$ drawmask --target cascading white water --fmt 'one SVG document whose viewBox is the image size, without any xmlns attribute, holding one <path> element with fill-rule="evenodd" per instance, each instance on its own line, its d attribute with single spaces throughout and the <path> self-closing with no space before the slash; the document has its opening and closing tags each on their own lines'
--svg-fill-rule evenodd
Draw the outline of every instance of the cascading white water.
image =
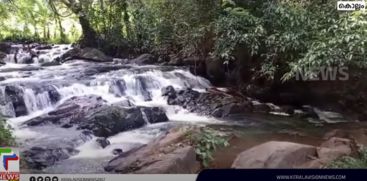
<svg viewBox="0 0 367 181">
<path fill-rule="evenodd" d="M 25 89 L 24 92 L 23 98 L 28 112 L 31 113 L 48 108 L 52 106 L 52 103 L 50 98 L 48 92 L 44 92 L 37 94 L 31 89 Z"/>
<path fill-rule="evenodd" d="M 174 68 L 163 68 L 159 66 L 139 66 L 129 65 L 118 70 L 104 71 L 99 72 L 100 68 L 107 68 L 112 66 L 112 63 L 102 63 L 98 64 L 78 61 L 73 61 L 61 65 L 50 67 L 40 67 L 40 63 L 50 60 L 58 56 L 62 52 L 67 50 L 69 46 L 61 46 L 48 50 L 44 50 L 34 63 L 30 65 L 25 65 L 13 64 L 10 59 L 6 65 L 0 68 L 0 76 L 6 77 L 4 81 L 0 82 L 0 109 L 1 113 L 14 118 L 8 119 L 8 123 L 13 127 L 15 136 L 25 145 L 31 146 L 35 143 L 52 142 L 56 139 L 64 140 L 67 138 L 77 138 L 80 131 L 73 129 L 65 129 L 58 127 L 26 127 L 21 124 L 26 121 L 40 116 L 55 109 L 56 107 L 72 97 L 79 96 L 98 95 L 109 104 L 129 100 L 133 105 L 151 107 L 160 107 L 164 109 L 170 121 L 188 121 L 213 122 L 212 118 L 208 118 L 191 113 L 178 106 L 170 106 L 161 94 L 161 89 L 168 86 L 172 86 L 177 89 L 190 88 L 200 91 L 204 91 L 212 86 L 209 81 L 201 77 L 195 76 L 187 70 Z M 123 148 L 124 152 L 139 144 L 145 144 L 162 133 L 162 127 L 166 127 L 167 123 L 157 124 L 149 124 L 147 116 L 144 112 L 143 116 L 147 124 L 145 127 L 131 131 L 124 132 L 109 138 L 111 145 L 104 149 L 95 143 L 95 138 L 81 145 L 77 149 L 81 152 L 71 158 L 75 159 L 86 158 L 108 157 L 112 157 L 112 150 L 116 148 Z M 16 113 L 14 106 L 9 100 L 9 96 L 5 91 L 6 86 L 14 86 L 21 91 L 17 92 L 18 96 L 15 100 L 20 99 L 24 101 L 24 105 L 27 111 L 27 115 L 19 117 L 15 117 Z M 21 105 L 19 101 L 16 103 Z"/>
<path fill-rule="evenodd" d="M 12 53 L 8 54 L 4 60 L 4 62 L 12 64 L 16 63 L 20 64 L 41 63 L 53 61 L 54 59 L 58 57 L 66 51 L 72 49 L 71 45 L 67 45 L 65 44 L 63 45 L 58 45 L 51 47 L 48 49 L 37 50 L 36 48 L 30 48 L 29 45 L 25 46 L 26 45 L 12 45 L 11 52 Z M 31 55 L 31 51 L 33 54 L 35 55 Z"/>
</svg>

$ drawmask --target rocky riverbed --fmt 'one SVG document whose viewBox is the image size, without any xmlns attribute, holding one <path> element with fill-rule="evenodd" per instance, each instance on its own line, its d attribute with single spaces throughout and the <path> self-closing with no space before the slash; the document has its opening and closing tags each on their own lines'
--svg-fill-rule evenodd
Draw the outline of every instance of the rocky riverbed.
<svg viewBox="0 0 367 181">
<path fill-rule="evenodd" d="M 36 170 L 43 173 L 102 173 L 106 172 L 129 173 L 194 173 L 202 168 L 195 155 L 195 145 L 181 143 L 182 134 L 172 130 L 188 125 L 199 126 L 213 126 L 220 130 L 225 127 L 231 128 L 230 134 L 242 129 L 245 133 L 260 130 L 259 135 L 286 134 L 287 138 L 307 136 L 309 129 L 322 133 L 327 129 L 360 124 L 336 112 L 329 111 L 306 105 L 296 107 L 288 105 L 275 105 L 271 103 L 264 103 L 228 88 L 214 87 L 207 79 L 193 74 L 187 67 L 160 65 L 153 55 L 144 54 L 132 60 L 112 58 L 95 49 L 82 49 L 66 45 L 42 45 L 38 44 L 26 45 L 9 44 L 1 49 L 0 65 L 0 113 L 7 118 L 7 122 L 11 127 L 22 153 L 23 171 Z M 267 138 L 253 143 L 259 144 L 277 137 Z M 248 136 L 239 136 L 240 140 L 253 139 Z M 217 163 L 221 156 L 216 156 L 213 164 Z M 238 153 L 234 151 L 230 160 Z M 249 147 L 241 147 L 242 151 Z"/>
</svg>

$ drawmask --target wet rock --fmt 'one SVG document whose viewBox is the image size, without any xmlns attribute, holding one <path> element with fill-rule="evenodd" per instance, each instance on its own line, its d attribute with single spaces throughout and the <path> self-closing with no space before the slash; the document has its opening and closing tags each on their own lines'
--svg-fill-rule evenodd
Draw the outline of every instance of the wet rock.
<svg viewBox="0 0 367 181">
<path fill-rule="evenodd" d="M 124 80 L 113 80 L 111 83 L 110 87 L 109 88 L 109 92 L 113 94 L 117 97 L 121 97 L 125 95 L 126 88 L 127 90 L 126 84 Z"/>
<path fill-rule="evenodd" d="M 73 59 L 77 57 L 80 53 L 81 49 L 79 48 L 75 48 L 71 49 L 67 51 L 60 56 L 60 62 L 62 62 L 62 63 Z"/>
<path fill-rule="evenodd" d="M 102 148 L 106 148 L 107 146 L 111 144 L 109 140 L 105 138 L 97 138 L 96 141 Z"/>
<path fill-rule="evenodd" d="M 302 110 L 305 114 L 304 117 L 313 118 L 318 119 L 318 116 L 315 112 L 313 107 L 308 105 L 304 105 L 302 106 Z"/>
<path fill-rule="evenodd" d="M 127 99 L 125 100 L 124 100 L 111 104 L 114 106 L 119 106 L 124 108 L 129 107 L 133 107 L 134 105 L 132 102 Z"/>
<path fill-rule="evenodd" d="M 73 127 L 73 125 L 69 123 L 65 123 L 67 124 L 64 124 L 60 127 L 65 128 L 69 128 Z"/>
<path fill-rule="evenodd" d="M 42 67 L 46 67 L 53 66 L 62 65 L 57 61 L 53 61 L 49 62 L 45 62 L 41 64 Z"/>
<path fill-rule="evenodd" d="M 250 104 L 246 103 L 231 103 L 222 107 L 223 111 L 223 113 L 222 117 L 224 117 L 235 114 L 241 114 L 249 111 L 253 109 L 252 108 Z"/>
<path fill-rule="evenodd" d="M 271 111 L 271 110 L 270 106 L 264 103 L 263 103 L 256 101 L 252 101 L 253 110 L 254 112 L 267 113 Z"/>
<path fill-rule="evenodd" d="M 252 111 L 252 105 L 244 97 L 240 97 L 223 92 L 219 90 L 215 90 L 202 93 L 191 89 L 185 89 L 177 91 L 171 86 L 169 86 L 162 89 L 161 92 L 163 96 L 167 97 L 167 103 L 170 105 L 178 105 L 184 108 L 189 110 L 190 112 L 194 112 L 205 115 L 210 115 L 216 117 L 226 117 L 233 114 L 241 114 L 247 112 Z"/>
<path fill-rule="evenodd" d="M 311 161 L 311 157 L 317 157 L 317 152 L 316 147 L 312 146 L 288 142 L 271 141 L 254 147 L 247 150 L 238 155 L 233 164 L 232 163 L 232 168 L 240 169 L 243 168 L 294 168 L 299 166 L 307 162 Z"/>
<path fill-rule="evenodd" d="M 165 113 L 165 112 L 162 108 L 156 107 L 142 107 L 140 108 L 143 114 L 143 118 L 144 116 L 146 120 L 147 119 L 148 122 L 153 124 L 154 123 L 166 122 L 170 120 L 168 118 Z"/>
<path fill-rule="evenodd" d="M 93 48 L 84 48 L 82 49 L 78 48 L 74 48 L 64 53 L 60 58 L 61 62 L 65 62 L 70 60 L 77 59 L 89 61 L 94 62 L 112 62 L 113 60 L 112 58 L 105 55 L 104 53 L 97 49 Z"/>
<path fill-rule="evenodd" d="M 54 165 L 56 162 L 67 159 L 72 155 L 74 155 L 78 153 L 78 151 L 71 147 L 52 147 L 45 146 L 43 147 L 32 147 L 31 149 L 27 150 L 22 153 L 22 160 L 26 163 L 27 167 L 34 169 L 38 169 L 38 170 Z"/>
<path fill-rule="evenodd" d="M 218 118 L 225 117 L 230 116 L 228 115 L 241 114 L 247 112 L 250 110 L 251 110 L 251 105 L 245 104 L 234 103 L 230 103 L 230 104 L 217 108 L 211 113 L 211 115 Z"/>
<path fill-rule="evenodd" d="M 67 127 L 76 125 L 77 129 L 90 130 L 95 136 L 102 137 L 108 137 L 123 131 L 139 128 L 145 125 L 147 121 L 152 123 L 168 121 L 164 111 L 159 108 L 147 108 L 129 107 L 116 103 L 112 105 L 107 105 L 105 101 L 100 96 L 82 96 L 80 97 L 74 97 L 66 101 L 55 109 L 47 114 L 34 118 L 24 123 L 29 126 L 35 126 L 47 124 L 67 125 Z M 144 111 L 144 117 L 142 111 Z"/>
<path fill-rule="evenodd" d="M 41 70 L 43 68 L 39 67 L 28 65 L 27 67 L 17 68 L 12 68 L 2 69 L 2 72 L 13 72 L 18 71 L 20 72 L 33 71 Z"/>
<path fill-rule="evenodd" d="M 129 61 L 129 63 L 138 64 L 138 65 L 153 64 L 157 62 L 157 58 L 154 55 L 150 54 L 143 54 L 138 57 Z"/>
<path fill-rule="evenodd" d="M 2 60 L 5 59 L 7 56 L 7 54 L 3 52 L 0 51 L 0 62 L 4 64 L 6 63 Z"/>
<path fill-rule="evenodd" d="M 80 58 L 97 62 L 112 62 L 112 58 L 107 56 L 102 52 L 99 50 L 92 48 L 85 48 L 83 49 L 82 49 L 80 54 Z"/>
<path fill-rule="evenodd" d="M 52 103 L 56 103 L 57 102 L 61 99 L 61 95 L 60 94 L 54 86 L 47 86 L 47 91 L 50 99 Z"/>
<path fill-rule="evenodd" d="M 0 52 L 3 52 L 7 54 L 10 54 L 11 52 L 12 46 L 11 48 L 11 43 L 4 43 L 0 42 Z"/>
<path fill-rule="evenodd" d="M 176 98 L 176 94 L 177 94 L 173 86 L 168 86 L 164 88 L 162 88 L 161 93 L 162 96 L 168 96 L 166 97 L 171 98 L 175 99 Z"/>
<path fill-rule="evenodd" d="M 280 108 L 282 112 L 284 112 L 290 115 L 293 115 L 295 112 L 295 108 L 293 106 L 287 105 L 288 106 L 283 106 Z"/>
<path fill-rule="evenodd" d="M 40 45 L 35 48 L 37 50 L 49 50 L 53 48 L 53 46 L 51 45 Z"/>
<path fill-rule="evenodd" d="M 123 150 L 119 148 L 117 148 L 113 150 L 112 154 L 115 155 L 119 155 L 123 153 Z"/>
<path fill-rule="evenodd" d="M 27 110 L 23 97 L 23 91 L 21 88 L 14 86 L 7 86 L 6 85 L 5 90 L 6 99 L 10 101 L 12 104 L 14 108 L 16 118 L 17 117 L 27 115 Z"/>
<path fill-rule="evenodd" d="M 17 58 L 18 60 L 18 62 L 16 63 L 23 64 L 30 64 L 34 63 L 33 58 L 31 54 L 25 54 Z"/>
<path fill-rule="evenodd" d="M 139 90 L 141 94 L 144 98 L 144 101 L 151 101 L 152 99 L 151 94 L 148 89 L 148 85 L 147 81 L 150 81 L 148 80 L 144 77 L 140 76 L 139 76 L 137 77 L 136 78 L 136 84 L 135 86 L 137 90 L 138 88 L 138 92 Z"/>
<path fill-rule="evenodd" d="M 125 59 L 113 58 L 113 64 L 125 64 L 129 63 L 129 60 L 127 59 Z"/>
<path fill-rule="evenodd" d="M 314 112 L 317 114 L 319 119 L 326 122 L 327 123 L 334 123 L 347 122 L 347 120 L 339 113 L 328 111 L 321 111 L 320 109 L 314 108 Z"/>
<path fill-rule="evenodd" d="M 58 124 L 62 125 L 67 124 L 76 125 L 83 121 L 86 116 L 91 114 L 106 103 L 101 97 L 97 96 L 81 96 L 79 97 L 73 97 L 67 100 L 52 111 L 47 114 L 34 118 L 29 120 L 24 123 L 29 126 L 35 126 L 47 124 Z"/>
<path fill-rule="evenodd" d="M 293 115 L 294 116 L 299 118 L 303 118 L 307 117 L 307 113 L 304 111 L 299 109 L 295 109 Z"/>
<path fill-rule="evenodd" d="M 91 130 L 95 136 L 102 137 L 108 137 L 124 131 L 135 129 L 144 126 L 146 123 L 141 112 L 139 108 L 123 108 L 119 106 L 103 106 L 90 115 L 84 118 L 84 121 L 77 127 L 80 129 L 86 129 Z"/>
</svg>

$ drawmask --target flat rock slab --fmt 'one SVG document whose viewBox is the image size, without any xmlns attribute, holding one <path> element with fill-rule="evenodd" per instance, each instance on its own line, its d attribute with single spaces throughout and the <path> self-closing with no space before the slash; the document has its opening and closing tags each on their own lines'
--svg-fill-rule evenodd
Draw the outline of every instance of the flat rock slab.
<svg viewBox="0 0 367 181">
<path fill-rule="evenodd" d="M 311 158 L 317 156 L 317 152 L 316 147 L 308 145 L 286 142 L 271 141 L 254 147 L 247 150 L 238 155 L 231 168 L 243 169 L 241 168 L 294 168 L 306 162 L 311 161 Z"/>
<path fill-rule="evenodd" d="M 182 145 L 178 146 L 176 143 L 180 142 L 184 136 L 183 132 L 177 131 L 179 132 L 171 132 L 158 138 L 154 141 L 148 144 L 129 151 L 120 155 L 112 160 L 106 165 L 105 170 L 109 172 L 122 173 L 156 174 L 189 174 L 195 173 L 200 167 L 200 163 L 196 159 L 196 155 L 195 151 L 193 147 L 188 145 Z"/>
</svg>

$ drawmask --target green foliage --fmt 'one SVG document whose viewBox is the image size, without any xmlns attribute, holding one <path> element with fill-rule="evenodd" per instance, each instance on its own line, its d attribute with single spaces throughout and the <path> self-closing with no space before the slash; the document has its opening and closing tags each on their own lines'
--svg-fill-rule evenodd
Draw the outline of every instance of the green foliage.
<svg viewBox="0 0 367 181">
<path fill-rule="evenodd" d="M 212 154 L 216 151 L 216 149 L 221 147 L 225 147 L 229 145 L 228 140 L 224 135 L 217 131 L 213 129 L 205 127 L 205 128 L 200 129 L 200 131 L 189 134 L 189 138 L 192 142 L 195 148 L 196 153 L 199 157 L 201 160 L 204 167 L 208 167 L 209 163 L 209 162 L 213 160 Z"/>
<path fill-rule="evenodd" d="M 225 60 L 234 60 L 233 53 L 237 48 L 241 47 L 247 49 L 251 55 L 258 53 L 259 48 L 261 39 L 264 34 L 264 30 L 260 19 L 254 16 L 247 10 L 243 8 L 235 6 L 234 2 L 230 1 L 223 4 L 224 9 L 221 16 L 216 20 L 215 25 L 216 39 L 214 48 L 213 53 L 214 56 L 219 57 Z"/>
<path fill-rule="evenodd" d="M 208 34 L 210 34 L 212 23 L 219 13 L 218 9 L 220 9 L 220 1 L 218 0 L 211 1 L 199 0 L 175 1 L 166 0 L 152 1 L 147 0 L 138 2 L 132 3 L 132 23 L 135 36 L 133 36 L 131 41 L 144 49 L 149 49 L 158 54 L 177 54 L 185 56 L 197 55 L 200 54 L 205 55 L 210 52 L 211 46 L 206 50 L 206 44 L 210 44 Z"/>
<path fill-rule="evenodd" d="M 307 74 L 311 74 L 318 70 L 319 67 L 324 66 L 344 66 L 364 68 L 366 67 L 365 54 L 367 35 L 366 37 L 366 13 L 362 12 L 346 13 L 339 13 L 333 8 L 332 3 L 337 3 L 334 1 L 330 1 L 333 2 L 322 6 L 322 8 L 329 9 L 332 11 L 326 12 L 321 9 L 317 8 L 306 15 L 310 18 L 314 21 L 309 21 L 309 25 L 307 29 L 307 38 L 299 39 L 305 43 L 304 51 L 299 58 L 289 63 L 290 70 L 282 79 L 287 80 L 293 77 L 297 71 L 303 70 Z"/>
<path fill-rule="evenodd" d="M 13 136 L 12 135 L 11 131 L 6 127 L 5 120 L 1 118 L 0 119 L 0 147 L 3 146 L 13 146 L 15 144 L 15 140 Z"/>
<path fill-rule="evenodd" d="M 32 41 L 42 41 L 58 43 L 66 43 L 69 39 L 72 41 L 76 39 L 70 34 L 67 36 L 65 36 L 65 25 L 69 25 L 75 22 L 73 17 L 63 18 L 55 15 L 52 11 L 47 5 L 46 0 L 13 0 L 11 1 L 0 2 L 0 21 L 2 22 L 0 26 L 0 40 L 23 41 L 29 40 Z M 71 31 L 69 28 L 67 30 Z"/>
<path fill-rule="evenodd" d="M 342 158 L 333 162 L 328 165 L 329 168 L 336 168 L 353 169 L 359 169 L 357 168 L 363 169 L 367 168 L 367 149 L 362 149 L 360 152 L 360 153 L 359 157 L 355 158 L 349 156 L 345 157 Z"/>
<path fill-rule="evenodd" d="M 255 74 L 271 79 L 287 81 L 293 79 L 296 73 L 301 70 L 307 74 L 312 74 L 321 66 L 348 66 L 362 68 L 366 68 L 365 53 L 367 37 L 366 24 L 367 13 L 362 11 L 350 12 L 341 12 L 336 10 L 337 0 L 322 1 L 302 0 L 276 0 L 272 1 L 264 0 L 251 1 L 229 0 L 153 0 L 87 0 L 83 1 L 67 0 L 14 0 L 0 2 L 0 39 L 20 40 L 27 39 L 52 42 L 65 42 L 77 40 L 82 32 L 84 38 L 95 39 L 90 45 L 111 52 L 117 52 L 133 47 L 134 52 L 150 52 L 163 57 L 174 55 L 180 58 L 195 56 L 203 60 L 210 56 L 223 61 L 239 60 L 238 52 L 244 52 L 248 55 L 256 57 Z"/>
</svg>

